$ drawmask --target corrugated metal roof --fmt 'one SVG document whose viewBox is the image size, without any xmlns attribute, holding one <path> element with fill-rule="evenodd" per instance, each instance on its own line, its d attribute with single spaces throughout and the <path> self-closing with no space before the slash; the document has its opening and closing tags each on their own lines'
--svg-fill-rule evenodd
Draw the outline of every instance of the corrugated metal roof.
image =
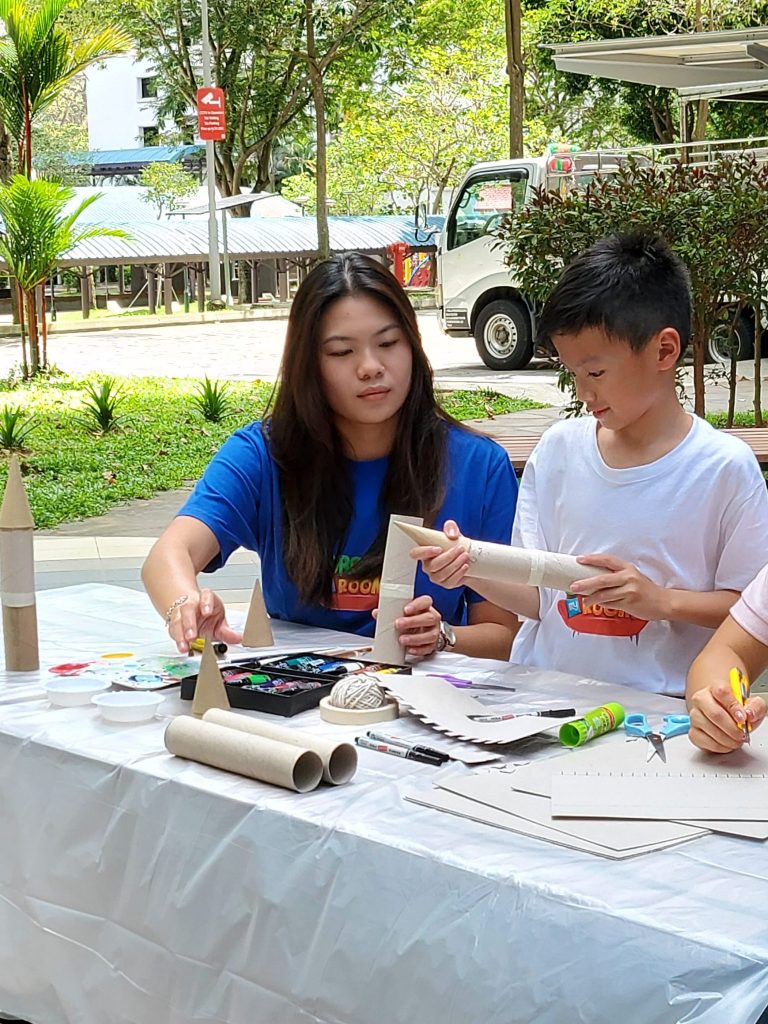
<svg viewBox="0 0 768 1024">
<path fill-rule="evenodd" d="M 120 166 L 129 169 L 140 169 L 149 164 L 159 162 L 175 162 L 182 160 L 201 157 L 204 149 L 201 145 L 139 147 L 132 149 L 108 150 L 96 150 L 67 154 L 65 158 L 69 164 L 76 166 L 86 166 L 96 170 L 105 166 Z"/>
<path fill-rule="evenodd" d="M 155 221 L 111 223 L 130 232 L 131 238 L 94 238 L 81 243 L 59 262 L 59 267 L 126 263 L 207 262 L 208 252 L 207 221 L 170 222 Z M 227 219 L 228 253 L 232 259 L 259 259 L 313 257 L 317 250 L 316 219 L 308 217 L 254 218 Z M 433 248 L 435 244 L 416 242 L 412 219 L 404 216 L 328 218 L 332 252 L 356 251 L 370 253 L 383 253 L 390 244 L 400 241 L 425 249 Z M 443 218 L 433 217 L 430 222 L 439 228 Z M 220 251 L 224 247 L 220 236 Z"/>
</svg>

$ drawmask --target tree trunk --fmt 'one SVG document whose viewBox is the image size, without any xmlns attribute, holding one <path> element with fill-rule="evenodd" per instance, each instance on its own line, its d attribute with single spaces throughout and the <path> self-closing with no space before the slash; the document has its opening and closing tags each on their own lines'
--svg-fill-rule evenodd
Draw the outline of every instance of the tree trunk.
<svg viewBox="0 0 768 1024">
<path fill-rule="evenodd" d="M 11 150 L 11 139 L 1 120 L 0 122 L 0 182 L 7 183 L 12 176 L 14 171 Z"/>
<path fill-rule="evenodd" d="M 524 86 L 524 74 L 521 39 L 521 27 L 522 17 L 520 0 L 505 0 L 505 16 L 507 71 L 509 83 L 509 158 L 518 158 L 523 157 Z"/>
<path fill-rule="evenodd" d="M 20 326 L 23 376 L 25 380 L 30 376 L 27 352 L 26 329 L 24 311 L 24 296 L 19 284 L 11 279 L 11 290 L 16 298 L 16 305 L 18 312 L 18 322 Z"/>
<path fill-rule="evenodd" d="M 317 210 L 316 215 L 318 256 L 320 260 L 328 259 L 330 252 L 330 246 L 327 202 L 327 168 L 326 135 L 325 100 L 323 78 L 317 60 L 314 27 L 314 0 L 305 0 L 307 46 L 308 64 L 315 115 L 316 139 L 316 198 Z"/>
<path fill-rule="evenodd" d="M 29 371 L 30 378 L 39 374 L 40 366 L 39 342 L 35 289 L 33 288 L 25 293 L 30 356 Z"/>
<path fill-rule="evenodd" d="M 756 427 L 763 427 L 761 384 L 761 369 L 762 311 L 762 272 L 758 271 L 756 278 L 756 299 L 754 309 L 754 412 Z"/>
<path fill-rule="evenodd" d="M 706 408 L 704 372 L 704 359 L 708 327 L 700 315 L 694 314 L 693 347 L 694 404 L 694 411 L 697 416 L 704 417 Z"/>
</svg>

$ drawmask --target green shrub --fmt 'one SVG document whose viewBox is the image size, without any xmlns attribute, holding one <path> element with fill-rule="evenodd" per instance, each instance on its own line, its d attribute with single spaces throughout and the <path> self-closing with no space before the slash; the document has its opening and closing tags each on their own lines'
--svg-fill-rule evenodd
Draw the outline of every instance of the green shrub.
<svg viewBox="0 0 768 1024">
<path fill-rule="evenodd" d="M 114 378 L 108 376 L 99 382 L 87 382 L 84 389 L 87 395 L 82 407 L 84 414 L 77 418 L 89 432 L 105 434 L 116 429 L 125 422 L 126 417 L 118 415 L 117 411 L 126 398 Z"/>
<path fill-rule="evenodd" d="M 211 381 L 206 375 L 204 380 L 197 385 L 196 392 L 192 397 L 192 401 L 196 408 L 207 421 L 214 423 L 219 423 L 228 416 L 232 408 L 231 391 L 230 385 L 225 382 Z"/>
<path fill-rule="evenodd" d="M 5 405 L 0 411 L 0 447 L 9 451 L 16 451 L 24 448 L 26 439 L 34 428 L 34 415 L 26 412 L 20 407 L 13 407 Z"/>
</svg>

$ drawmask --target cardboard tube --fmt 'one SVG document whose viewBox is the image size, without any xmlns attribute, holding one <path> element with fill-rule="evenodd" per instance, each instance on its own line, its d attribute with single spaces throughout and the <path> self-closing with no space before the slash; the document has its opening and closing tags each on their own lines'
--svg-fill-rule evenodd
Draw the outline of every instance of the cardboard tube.
<svg viewBox="0 0 768 1024">
<path fill-rule="evenodd" d="M 182 715 L 174 719 L 165 730 L 165 745 L 169 752 L 175 755 L 299 792 L 307 792 L 316 788 L 321 779 L 323 769 L 319 755 L 315 752 L 205 721 L 199 721 L 189 716 Z"/>
<path fill-rule="evenodd" d="M 323 781 L 335 785 L 348 783 L 355 773 L 357 766 L 357 749 L 350 743 L 330 740 L 310 734 L 304 730 L 293 730 L 259 719 L 226 711 L 211 709 L 204 714 L 203 721 L 239 730 L 254 735 L 314 751 L 321 759 L 323 771 Z"/>
<path fill-rule="evenodd" d="M 404 532 L 418 545 L 441 547 L 445 552 L 459 545 L 469 552 L 470 560 L 467 575 L 468 580 L 474 579 L 531 585 L 567 591 L 573 582 L 605 574 L 605 569 L 580 564 L 574 556 L 561 553 L 520 548 L 462 537 L 455 541 L 449 540 L 443 532 L 404 524 L 398 524 L 400 530 Z"/>
</svg>

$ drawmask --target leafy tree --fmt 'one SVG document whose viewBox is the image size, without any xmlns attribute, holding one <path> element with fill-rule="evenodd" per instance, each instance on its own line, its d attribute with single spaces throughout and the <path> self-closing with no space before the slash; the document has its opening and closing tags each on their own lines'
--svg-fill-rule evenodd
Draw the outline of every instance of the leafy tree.
<svg viewBox="0 0 768 1024">
<path fill-rule="evenodd" d="M 632 161 L 613 175 L 592 180 L 585 189 L 559 192 L 539 190 L 530 204 L 508 219 L 500 235 L 507 262 L 523 291 L 534 301 L 544 301 L 565 265 L 581 251 L 610 232 L 642 227 L 663 236 L 687 264 L 691 278 L 695 405 L 696 413 L 704 415 L 704 362 L 707 340 L 723 310 L 736 297 L 755 304 L 762 287 L 760 269 L 768 265 L 768 167 L 744 157 L 720 160 L 705 169 L 676 162 L 668 166 L 639 166 Z"/>
<path fill-rule="evenodd" d="M 7 33 L 0 46 L 0 112 L 5 128 L 16 143 L 19 170 L 31 177 L 32 163 L 33 125 L 76 76 L 91 64 L 128 48 L 129 40 L 122 30 L 112 27 L 103 28 L 77 43 L 57 21 L 69 0 L 0 0 L 0 18 Z"/>
<path fill-rule="evenodd" d="M 140 183 L 147 190 L 142 200 L 154 206 L 159 220 L 164 211 L 172 212 L 182 205 L 181 201 L 195 193 L 198 188 L 198 182 L 194 175 L 186 171 L 177 163 L 155 163 L 147 166 L 140 175 Z"/>
<path fill-rule="evenodd" d="M 99 198 L 99 194 L 85 198 L 71 213 L 64 210 L 76 195 L 73 188 L 39 178 L 31 181 L 23 175 L 15 175 L 8 185 L 0 186 L 0 214 L 4 227 L 0 240 L 0 256 L 17 282 L 26 312 L 29 341 L 29 362 L 22 332 L 22 357 L 25 377 L 33 376 L 47 367 L 46 332 L 44 309 L 42 313 L 42 346 L 38 324 L 39 312 L 36 301 L 36 288 L 45 282 L 58 262 L 75 246 L 86 239 L 105 236 L 124 237 L 125 231 L 94 225 L 78 227 L 76 222 L 86 208 Z"/>
</svg>

